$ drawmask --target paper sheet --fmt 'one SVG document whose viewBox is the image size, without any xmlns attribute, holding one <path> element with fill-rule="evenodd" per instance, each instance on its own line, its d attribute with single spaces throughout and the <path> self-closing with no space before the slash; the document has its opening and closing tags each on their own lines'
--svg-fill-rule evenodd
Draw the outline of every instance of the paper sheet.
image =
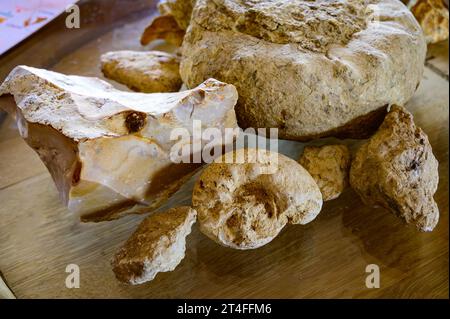
<svg viewBox="0 0 450 319">
<path fill-rule="evenodd" d="M 4 53 L 8 50 L 28 37 L 55 18 L 66 9 L 68 5 L 76 3 L 76 0 L 0 0 L 0 55 Z"/>
</svg>

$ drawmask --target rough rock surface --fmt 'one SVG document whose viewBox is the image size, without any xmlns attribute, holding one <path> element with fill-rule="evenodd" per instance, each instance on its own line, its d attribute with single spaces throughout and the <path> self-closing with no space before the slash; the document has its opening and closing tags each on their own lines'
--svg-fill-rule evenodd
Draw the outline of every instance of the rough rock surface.
<svg viewBox="0 0 450 319">
<path fill-rule="evenodd" d="M 119 281 L 135 285 L 144 283 L 153 280 L 159 272 L 164 272 L 173 271 L 183 259 L 185 255 L 186 237 L 190 234 L 192 225 L 195 223 L 197 214 L 195 210 L 189 207 L 177 207 L 164 212 L 151 215 L 145 219 L 116 255 L 112 261 L 113 271 Z"/>
<path fill-rule="evenodd" d="M 426 39 L 428 43 L 436 43 L 448 39 L 449 35 L 449 11 L 443 0 L 412 0 L 408 5 L 424 31 Z"/>
<path fill-rule="evenodd" d="M 197 210 L 200 230 L 219 244 L 236 249 L 252 249 L 260 247 L 270 242 L 283 228 L 287 223 L 298 224 L 305 224 L 311 222 L 320 212 L 322 205 L 322 197 L 318 186 L 306 170 L 294 160 L 277 153 L 251 149 L 245 150 L 241 149 L 231 153 L 227 153 L 206 168 L 195 185 L 192 199 L 194 208 Z"/>
<path fill-rule="evenodd" d="M 380 205 L 390 210 L 409 223 L 415 224 L 420 231 L 432 231 L 438 222 L 439 211 L 433 196 L 437 189 L 439 179 L 438 172 L 438 163 L 432 152 L 431 146 L 425 133 L 414 124 L 412 115 L 402 107 L 393 106 L 377 133 L 365 144 L 359 149 L 351 165 L 350 184 L 366 204 Z"/>
<path fill-rule="evenodd" d="M 340 195 L 348 184 L 348 177 L 351 160 L 350 153 L 346 145 L 326 145 L 321 147 L 313 146 L 307 146 L 299 160 L 299 162 L 311 175 L 319 186 L 324 201 L 333 200 L 340 196 Z"/>
<path fill-rule="evenodd" d="M 169 138 L 173 129 L 185 129 L 190 138 L 189 143 L 199 145 L 202 149 L 210 142 L 193 135 L 193 120 L 201 120 L 203 129 L 210 127 L 219 129 L 228 142 L 233 140 L 232 133 L 224 128 L 237 128 L 234 107 L 237 100 L 237 92 L 233 86 L 211 79 L 192 90 L 174 93 L 159 93 L 149 94 L 119 91 L 106 82 L 95 78 L 65 75 L 45 70 L 18 65 L 0 87 L 0 105 L 15 117 L 22 136 L 39 155 L 49 169 L 63 200 L 71 210 L 80 214 L 84 221 L 98 221 L 116 218 L 127 213 L 147 212 L 153 208 L 157 208 L 181 186 L 201 164 L 174 161 L 177 157 L 172 147 L 183 142 Z M 194 153 L 194 148 L 187 144 L 189 150 Z"/>
<path fill-rule="evenodd" d="M 140 52 L 138 51 L 117 51 L 105 53 L 101 57 L 102 73 L 108 78 L 128 86 L 132 90 L 146 93 L 169 92 L 176 92 L 180 90 L 182 83 L 179 72 L 179 57 L 173 54 L 157 51 Z"/>
<path fill-rule="evenodd" d="M 142 45 L 146 45 L 157 39 L 162 39 L 171 44 L 177 46 L 181 46 L 185 34 L 185 30 L 181 29 L 172 15 L 162 15 L 154 18 L 149 26 L 145 29 L 140 41 Z"/>
<path fill-rule="evenodd" d="M 197 0 L 193 11 L 191 22 L 183 42 L 180 72 L 184 83 L 193 88 L 209 76 L 237 86 L 239 99 L 236 109 L 239 125 L 243 128 L 277 127 L 281 138 L 304 140 L 325 136 L 362 138 L 367 137 L 381 124 L 387 105 L 395 103 L 403 104 L 413 95 L 421 79 L 426 51 L 426 43 L 420 26 L 406 6 L 397 0 L 295 0 L 291 1 L 275 0 L 246 1 L 242 0 Z"/>
<path fill-rule="evenodd" d="M 186 30 L 189 25 L 194 4 L 196 0 L 162 0 L 158 5 L 158 9 L 162 15 L 169 15 L 173 16 L 179 26 L 182 30 Z"/>
</svg>

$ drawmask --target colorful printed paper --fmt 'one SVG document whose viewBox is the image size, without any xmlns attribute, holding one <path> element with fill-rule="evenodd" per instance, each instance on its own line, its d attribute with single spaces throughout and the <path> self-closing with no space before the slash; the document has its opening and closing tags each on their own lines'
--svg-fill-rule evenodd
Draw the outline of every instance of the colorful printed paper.
<svg viewBox="0 0 450 319">
<path fill-rule="evenodd" d="M 64 11 L 68 5 L 78 2 L 75 0 L 0 0 L 0 55 L 4 53 L 11 48 L 22 41 L 48 23 Z"/>
</svg>

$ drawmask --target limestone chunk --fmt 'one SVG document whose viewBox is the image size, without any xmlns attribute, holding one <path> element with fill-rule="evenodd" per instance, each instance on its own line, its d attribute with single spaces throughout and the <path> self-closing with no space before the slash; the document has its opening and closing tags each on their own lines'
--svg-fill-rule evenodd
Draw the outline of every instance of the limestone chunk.
<svg viewBox="0 0 450 319">
<path fill-rule="evenodd" d="M 391 110 L 375 135 L 357 151 L 356 155 L 351 165 L 350 178 L 350 183 L 353 188 L 361 197 L 365 203 L 370 204 L 380 205 L 390 210 L 407 222 L 413 224 L 421 231 L 432 231 L 439 221 L 439 209 L 433 197 L 437 189 L 439 179 L 438 172 L 438 162 L 433 154 L 427 135 L 414 123 L 413 117 L 405 108 L 398 106 L 393 106 Z"/>
<path fill-rule="evenodd" d="M 101 57 L 102 73 L 108 78 L 125 85 L 135 91 L 147 93 L 170 92 L 176 92 L 180 90 L 182 83 L 179 72 L 179 57 L 173 54 L 157 51 L 149 51 L 145 52 L 133 51 L 117 51 L 105 53 Z"/>
<path fill-rule="evenodd" d="M 172 140 L 170 136 L 173 129 L 183 129 L 191 137 L 187 149 L 190 156 L 194 151 L 193 145 L 199 145 L 201 150 L 209 142 L 193 134 L 194 120 L 199 120 L 204 129 L 211 127 L 219 130 L 227 143 L 232 143 L 235 132 L 224 128 L 237 128 L 234 109 L 238 94 L 233 86 L 211 79 L 192 90 L 174 93 L 159 93 L 149 94 L 119 91 L 106 82 L 95 78 L 76 76 L 68 76 L 50 71 L 24 66 L 17 66 L 0 87 L 0 105 L 15 117 L 22 137 L 39 155 L 52 175 L 64 203 L 85 221 L 99 221 L 117 218 L 127 213 L 147 212 L 160 206 L 200 167 L 200 163 L 174 161 L 173 146 L 179 144 L 180 140 Z"/>
<path fill-rule="evenodd" d="M 117 279 L 122 282 L 134 285 L 141 284 L 153 280 L 158 273 L 173 271 L 179 264 L 185 256 L 186 238 L 191 232 L 191 227 L 195 223 L 197 214 L 195 210 L 189 207 L 177 207 L 164 212 L 151 215 L 145 219 L 112 260 L 113 271 Z"/>
<path fill-rule="evenodd" d="M 227 153 L 216 160 L 206 168 L 194 186 L 192 201 L 198 215 L 200 230 L 211 239 L 222 245 L 236 249 L 254 249 L 262 246 L 272 241 L 287 224 L 306 224 L 315 219 L 322 207 L 322 196 L 317 185 L 309 173 L 295 161 L 283 155 L 259 149 L 240 149 L 231 153 Z"/>
<path fill-rule="evenodd" d="M 448 39 L 449 35 L 449 10 L 443 0 L 411 0 L 408 5 L 424 31 L 426 39 L 428 43 L 436 43 Z"/>
<path fill-rule="evenodd" d="M 379 126 L 383 120 L 388 105 L 406 103 L 412 96 L 422 78 L 426 53 L 426 43 L 420 26 L 408 8 L 398 0 L 265 0 L 257 1 L 235 0 L 197 0 L 193 9 L 190 24 L 183 41 L 180 71 L 184 83 L 189 87 L 193 87 L 210 77 L 235 85 L 240 96 L 236 109 L 239 126 L 243 128 L 278 128 L 280 138 L 304 141 L 327 136 L 335 136 L 341 138 L 368 138 Z"/>
<path fill-rule="evenodd" d="M 324 201 L 327 201 L 335 199 L 341 194 L 347 185 L 351 159 L 349 149 L 344 145 L 326 145 L 321 147 L 313 146 L 307 146 L 299 160 L 299 162 L 311 175 L 319 186 Z"/>
</svg>

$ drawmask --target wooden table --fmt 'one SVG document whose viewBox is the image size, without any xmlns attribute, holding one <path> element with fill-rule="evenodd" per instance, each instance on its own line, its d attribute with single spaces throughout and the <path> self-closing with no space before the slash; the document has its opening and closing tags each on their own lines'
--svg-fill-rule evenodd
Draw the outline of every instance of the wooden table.
<svg viewBox="0 0 450 319">
<path fill-rule="evenodd" d="M 440 163 L 440 184 L 435 198 L 441 211 L 440 223 L 432 233 L 419 233 L 382 208 L 365 206 L 350 188 L 337 200 L 325 203 L 323 210 L 315 221 L 305 226 L 289 226 L 270 244 L 254 251 L 237 251 L 219 246 L 201 234 L 196 225 L 188 239 L 186 257 L 175 271 L 158 275 L 153 282 L 131 288 L 116 281 L 109 265 L 111 257 L 133 231 L 143 216 L 131 216 L 115 221 L 97 224 L 83 224 L 76 220 L 59 201 L 57 191 L 48 173 L 36 154 L 23 142 L 9 116 L 0 128 L 0 268 L 17 298 L 98 298 L 107 297 L 130 298 L 329 298 L 422 298 L 449 298 L 448 175 L 449 125 L 448 43 L 431 46 L 423 80 L 416 94 L 407 105 L 414 115 L 416 122 L 429 136 L 435 154 Z M 45 61 L 32 60 L 33 53 L 24 49 L 0 62 L 0 75 L 7 75 L 15 61 L 28 57 L 30 65 L 53 64 L 52 69 L 65 73 L 99 76 L 99 55 L 107 50 L 164 48 L 160 42 L 143 48 L 138 43 L 139 36 L 149 19 L 142 13 L 129 19 L 130 23 L 121 23 L 108 33 L 86 44 L 64 58 Z M 366 268 L 369 264 L 379 265 L 381 273 L 381 288 L 369 289 L 365 286 Z M 80 289 L 68 289 L 65 285 L 67 264 L 78 264 L 81 274 Z M 193 179 L 162 208 L 190 203 Z M 297 159 L 305 144 L 282 140 L 280 149 L 282 153 Z M 45 35 L 38 46 L 51 48 L 55 39 Z M 328 143 L 334 139 L 324 139 L 313 144 Z M 344 141 L 354 148 L 359 142 Z"/>
</svg>

